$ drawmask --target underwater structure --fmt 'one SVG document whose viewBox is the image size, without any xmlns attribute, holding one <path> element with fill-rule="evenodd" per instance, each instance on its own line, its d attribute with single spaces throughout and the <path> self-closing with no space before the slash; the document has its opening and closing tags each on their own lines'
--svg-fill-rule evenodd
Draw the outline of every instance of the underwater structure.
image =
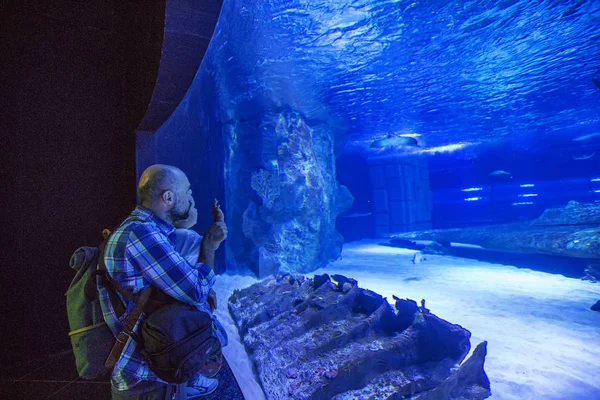
<svg viewBox="0 0 600 400">
<path fill-rule="evenodd" d="M 399 233 L 391 235 L 392 240 L 396 239 L 413 240 L 430 240 L 449 245 L 452 242 L 476 245 L 491 249 L 572 257 L 585 260 L 586 265 L 582 279 L 589 280 L 595 282 L 600 279 L 600 236 L 597 231 L 600 226 L 600 203 L 580 203 L 572 201 L 565 206 L 551 208 L 547 210 L 537 219 L 526 222 L 464 228 L 434 230 L 406 233 Z"/>
<path fill-rule="evenodd" d="M 309 272 L 324 266 L 340 257 L 344 239 L 336 230 L 335 224 L 337 216 L 350 208 L 354 198 L 347 188 L 337 182 L 335 173 L 336 137 L 326 124 L 308 120 L 299 112 L 288 109 L 277 112 L 266 112 L 241 121 L 232 121 L 226 124 L 224 129 L 226 145 L 225 166 L 226 196 L 228 204 L 230 235 L 226 244 L 228 256 L 237 268 L 250 270 L 260 277 L 279 272 Z"/>
<path fill-rule="evenodd" d="M 395 298 L 394 308 L 384 298 L 376 293 L 359 287 L 356 280 L 340 275 L 315 275 L 312 279 L 301 275 L 279 274 L 244 289 L 233 291 L 228 306 L 256 368 L 267 399 L 399 399 L 408 397 L 421 400 L 450 399 L 479 400 L 491 396 L 490 384 L 484 369 L 487 342 L 480 343 L 470 357 L 464 361 L 470 350 L 470 332 L 461 326 L 452 324 L 434 315 L 426 307 L 423 299 L 420 308 L 414 300 Z"/>
<path fill-rule="evenodd" d="M 397 156 L 387 157 L 374 157 L 369 160 L 369 174 L 374 218 L 375 236 L 384 237 L 393 232 L 406 232 L 426 230 L 431 228 L 431 211 L 432 203 L 427 159 L 423 157 Z"/>
</svg>

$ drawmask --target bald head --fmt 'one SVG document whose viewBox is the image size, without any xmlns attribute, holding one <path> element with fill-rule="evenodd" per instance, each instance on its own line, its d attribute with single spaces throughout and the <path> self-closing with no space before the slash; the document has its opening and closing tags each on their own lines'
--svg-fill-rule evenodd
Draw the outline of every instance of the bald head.
<svg viewBox="0 0 600 400">
<path fill-rule="evenodd" d="M 147 168 L 142 174 L 139 181 L 137 192 L 140 203 L 145 206 L 151 206 L 160 201 L 161 197 L 165 191 L 175 191 L 181 177 L 186 175 L 182 171 L 175 167 L 161 164 L 156 164 Z"/>
<path fill-rule="evenodd" d="M 188 219 L 190 211 L 195 204 L 192 194 L 191 185 L 185 173 L 176 167 L 161 164 L 157 164 L 149 167 L 143 172 L 140 178 L 137 190 L 139 200 L 141 205 L 151 210 L 161 218 L 172 223 Z"/>
</svg>

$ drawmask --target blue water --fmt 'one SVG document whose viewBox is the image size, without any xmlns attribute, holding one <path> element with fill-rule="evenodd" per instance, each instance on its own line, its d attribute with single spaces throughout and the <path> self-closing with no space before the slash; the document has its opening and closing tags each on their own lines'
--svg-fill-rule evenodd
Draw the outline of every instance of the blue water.
<svg viewBox="0 0 600 400">
<path fill-rule="evenodd" d="M 351 213 L 371 212 L 368 181 L 352 182 L 365 159 L 393 154 L 406 154 L 427 158 L 434 204 L 434 223 L 439 227 L 457 226 L 465 222 L 481 223 L 492 221 L 495 199 L 484 196 L 463 196 L 461 190 L 479 186 L 513 192 L 508 206 L 520 202 L 520 184 L 536 183 L 544 188 L 536 197 L 497 218 L 494 222 L 536 217 L 546 208 L 573 200 L 590 202 L 596 199 L 592 180 L 600 175 L 600 89 L 593 84 L 592 78 L 600 78 L 600 1 L 357 1 L 275 0 L 267 2 L 225 1 L 207 57 L 216 83 L 222 120 L 243 120 L 265 111 L 290 106 L 303 114 L 310 123 L 325 123 L 337 134 L 344 151 L 338 159 L 338 181 L 349 186 L 356 199 Z M 408 135 L 416 138 L 420 147 L 379 149 L 370 147 L 374 140 L 388 136 Z M 512 180 L 490 179 L 489 172 L 502 169 L 514 175 Z M 448 215 L 447 208 L 461 208 L 461 217 Z M 585 161 L 575 159 L 595 154 Z M 465 204 L 474 197 L 483 197 Z"/>
<path fill-rule="evenodd" d="M 572 145 L 571 140 L 580 135 L 600 132 L 600 92 L 592 83 L 592 76 L 600 77 L 600 3 L 596 1 L 300 1 L 282 0 L 265 2 L 225 1 L 220 24 L 213 40 L 221 44 L 214 55 L 221 58 L 227 74 L 238 78 L 234 87 L 221 88 L 228 96 L 230 108 L 237 114 L 242 103 L 249 112 L 270 105 L 291 103 L 310 117 L 321 119 L 339 118 L 339 123 L 347 125 L 348 148 L 365 148 L 374 138 L 396 133 L 416 133 L 423 148 L 429 148 L 457 144 L 475 148 L 469 154 L 494 145 L 537 151 L 549 146 Z"/>
</svg>

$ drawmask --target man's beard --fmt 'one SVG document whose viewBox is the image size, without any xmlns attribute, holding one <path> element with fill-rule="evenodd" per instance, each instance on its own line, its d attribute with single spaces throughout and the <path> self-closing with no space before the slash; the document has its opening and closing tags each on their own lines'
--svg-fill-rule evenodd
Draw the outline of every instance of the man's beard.
<svg viewBox="0 0 600 400">
<path fill-rule="evenodd" d="M 169 211 L 169 215 L 173 223 L 180 221 L 185 220 L 189 217 L 190 211 L 192 207 L 192 203 L 193 202 L 189 201 L 189 205 L 187 209 L 188 210 L 183 211 L 175 209 L 175 208 Z"/>
</svg>

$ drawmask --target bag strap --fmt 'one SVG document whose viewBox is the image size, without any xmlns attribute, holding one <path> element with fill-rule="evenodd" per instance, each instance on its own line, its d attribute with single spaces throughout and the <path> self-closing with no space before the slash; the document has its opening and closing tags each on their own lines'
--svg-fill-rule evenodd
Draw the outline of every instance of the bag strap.
<svg viewBox="0 0 600 400">
<path fill-rule="evenodd" d="M 101 283 L 107 290 L 111 304 L 116 315 L 119 317 L 125 313 L 126 309 L 117 293 L 123 297 L 135 303 L 139 297 L 133 293 L 133 292 L 124 288 L 109 274 L 104 260 L 105 248 L 111 233 L 107 228 L 102 231 L 103 240 L 98 249 L 99 253 L 98 264 L 94 274 L 99 277 Z M 135 221 L 144 222 L 141 218 L 127 218 L 119 227 L 128 221 Z"/>
<path fill-rule="evenodd" d="M 119 316 L 125 312 L 125 307 L 117 294 L 118 293 L 125 298 L 135 303 L 135 305 L 132 311 L 123 322 L 123 329 L 117 336 L 116 341 L 112 348 L 110 353 L 105 362 L 105 367 L 112 370 L 120 357 L 129 337 L 133 338 L 136 342 L 140 343 L 139 337 L 135 334 L 134 329 L 145 307 L 152 292 L 152 287 L 150 286 L 143 290 L 139 296 L 130 291 L 123 288 L 108 272 L 104 259 L 105 247 L 111 232 L 106 229 L 102 233 L 104 240 L 99 247 L 99 258 L 96 272 L 100 279 L 103 280 L 103 284 L 107 289 L 113 309 L 117 312 L 117 310 L 122 311 Z M 131 220 L 143 222 L 143 220 L 136 218 L 132 218 Z"/>
<path fill-rule="evenodd" d="M 140 340 L 133 330 L 138 321 L 141 314 L 150 296 L 152 289 L 151 285 L 145 289 L 144 289 L 136 303 L 136 304 L 130 315 L 124 320 L 123 330 L 118 335 L 114 346 L 105 362 L 105 367 L 112 369 L 120 357 L 129 337 L 130 337 L 138 343 L 141 344 Z"/>
<path fill-rule="evenodd" d="M 136 301 L 136 297 L 132 291 L 123 288 L 108 272 L 104 259 L 105 247 L 107 240 L 107 238 L 99 247 L 99 256 L 97 268 L 96 275 L 98 275 L 102 281 L 103 286 L 109 289 L 109 295 L 115 293 L 115 291 L 125 298 L 134 302 Z M 120 298 L 118 302 L 122 304 Z M 113 302 L 113 309 L 115 305 Z M 112 297 L 111 300 L 112 303 Z"/>
<path fill-rule="evenodd" d="M 117 294 L 118 293 L 125 298 L 131 301 L 135 302 L 136 298 L 132 292 L 123 288 L 117 281 L 112 278 L 108 272 L 104 259 L 105 249 L 110 233 L 106 228 L 102 233 L 104 239 L 98 248 L 99 255 L 98 256 L 98 263 L 96 269 L 93 274 L 95 275 L 101 284 L 107 291 L 110 302 L 117 318 L 120 318 L 126 311 L 126 307 Z"/>
</svg>

